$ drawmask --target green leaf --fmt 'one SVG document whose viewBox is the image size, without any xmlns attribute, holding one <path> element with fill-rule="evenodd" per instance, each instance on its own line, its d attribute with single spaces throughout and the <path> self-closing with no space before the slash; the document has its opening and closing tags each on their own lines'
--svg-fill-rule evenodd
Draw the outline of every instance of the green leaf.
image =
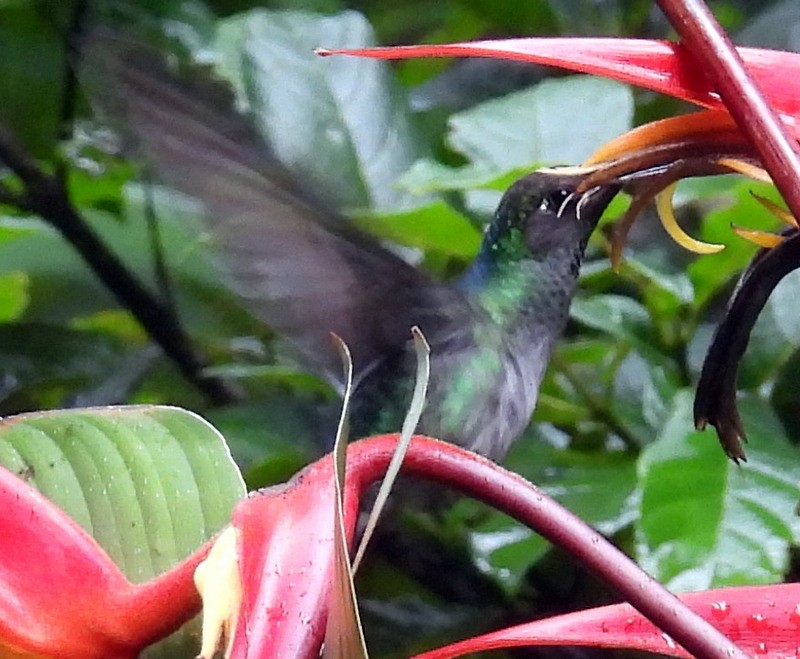
<svg viewBox="0 0 800 659">
<path fill-rule="evenodd" d="M 368 208 L 391 209 L 408 207 L 419 202 L 395 186 L 396 179 L 422 154 L 412 134 L 406 102 L 400 90 L 392 83 L 387 64 L 358 58 L 320 58 L 314 54 L 315 47 L 364 46 L 374 44 L 372 29 L 362 15 L 354 12 L 344 12 L 335 16 L 324 16 L 303 12 L 277 12 L 254 10 L 222 22 L 215 44 L 223 59 L 221 67 L 227 76 L 235 81 L 258 125 L 282 162 L 308 182 L 309 188 L 338 208 Z"/>
<path fill-rule="evenodd" d="M 742 418 L 750 440 L 747 448 L 748 462 L 738 467 L 726 458 L 712 432 L 693 431 L 691 391 L 683 391 L 675 398 L 672 412 L 657 440 L 642 453 L 639 465 L 641 489 L 640 513 L 636 531 L 638 560 L 647 571 L 673 589 L 685 591 L 748 583 L 771 583 L 781 579 L 789 566 L 789 547 L 800 538 L 800 523 L 795 512 L 800 493 L 800 463 L 797 450 L 788 443 L 780 425 L 767 405 L 754 397 L 741 400 Z"/>
<path fill-rule="evenodd" d="M 8 273 L 4 275 L 0 275 L 0 323 L 12 321 L 20 317 L 28 305 L 29 299 L 29 279 L 25 273 L 17 271 Z"/>
<path fill-rule="evenodd" d="M 670 411 L 671 402 L 681 382 L 674 361 L 654 358 L 654 355 L 646 357 L 636 352 L 631 352 L 620 363 L 614 375 L 613 388 L 613 395 L 610 406 L 613 413 L 625 427 L 636 432 L 640 446 L 651 442 L 656 431 L 660 429 Z"/>
<path fill-rule="evenodd" d="M 636 512 L 632 502 L 636 484 L 636 460 L 633 454 L 621 452 L 589 452 L 560 449 L 544 441 L 529 441 L 518 442 L 508 457 L 507 466 L 538 486 L 584 520 L 610 536 L 632 522 Z M 515 592 L 527 571 L 549 548 L 548 542 L 500 514 L 493 513 L 470 533 L 470 543 L 478 565 L 485 571 L 493 575 L 508 592 Z"/>
<path fill-rule="evenodd" d="M 536 163 L 527 163 L 523 166 L 511 168 L 500 173 L 496 170 L 485 165 L 477 164 L 472 164 L 457 168 L 450 167 L 430 159 L 420 159 L 398 180 L 397 185 L 416 195 L 456 190 L 466 191 L 478 188 L 489 188 L 503 191 L 509 187 L 514 181 L 531 172 Z"/>
<path fill-rule="evenodd" d="M 73 316 L 88 313 L 109 304 L 111 298 L 96 278 L 59 234 L 41 221 L 34 219 L 25 219 L 11 224 L 4 222 L 3 233 L 8 239 L 0 239 L 0 275 L 18 271 L 25 272 L 30 280 L 30 304 L 27 314 L 27 319 L 51 322 L 60 322 Z"/>
<path fill-rule="evenodd" d="M 429 204 L 407 211 L 388 213 L 371 214 L 355 218 L 355 223 L 371 233 L 398 243 L 425 250 L 436 251 L 446 255 L 462 259 L 473 258 L 477 253 L 481 240 L 481 234 L 467 218 L 443 201 L 435 201 Z"/>
<path fill-rule="evenodd" d="M 569 427 L 591 418 L 591 412 L 583 405 L 566 397 L 540 391 L 537 400 L 535 415 L 535 421 L 542 423 L 550 423 L 565 427 Z"/>
<path fill-rule="evenodd" d="M 0 464 L 19 474 L 60 507 L 93 536 L 132 582 L 140 583 L 158 575 L 182 560 L 226 524 L 233 504 L 245 495 L 244 485 L 221 435 L 200 417 L 181 409 L 155 406 L 135 406 L 36 413 L 7 418 L 0 426 Z M 191 657 L 197 652 L 194 622 L 146 653 L 148 657 Z"/>
<path fill-rule="evenodd" d="M 0 123 L 11 130 L 16 139 L 37 156 L 50 156 L 56 143 L 63 79 L 65 72 L 65 50 L 55 31 L 60 20 L 64 18 L 64 7 L 70 8 L 71 3 L 55 3 L 42 12 L 34 1 L 0 6 L 0 77 L 3 81 L 3 101 L 0 105 Z"/>
<path fill-rule="evenodd" d="M 9 396 L 29 396 L 28 407 L 32 404 L 41 406 L 62 404 L 63 398 L 68 393 L 96 382 L 108 375 L 118 365 L 124 350 L 119 342 L 97 332 L 74 330 L 60 326 L 35 323 L 8 323 L 0 325 L 0 399 Z"/>
<path fill-rule="evenodd" d="M 621 275 L 637 284 L 641 291 L 646 305 L 655 318 L 668 317 L 675 314 L 681 306 L 689 304 L 693 301 L 694 292 L 691 280 L 684 272 L 673 274 L 655 269 L 634 257 L 625 258 L 621 267 Z"/>
<path fill-rule="evenodd" d="M 450 148 L 466 157 L 469 164 L 457 168 L 449 167 L 428 159 L 419 160 L 400 180 L 399 185 L 416 193 L 485 188 L 505 189 L 515 180 L 531 171 L 539 164 L 574 164 L 582 162 L 600 145 L 630 128 L 633 115 L 633 101 L 630 89 L 616 82 L 585 76 L 574 76 L 557 80 L 549 80 L 498 99 L 488 101 L 449 117 L 446 140 Z"/>
<path fill-rule="evenodd" d="M 552 164 L 574 164 L 582 162 L 600 145 L 630 128 L 633 115 L 632 95 L 628 87 L 614 82 L 586 76 L 574 76 L 558 80 L 548 80 L 530 88 L 479 105 L 450 117 L 447 141 L 454 150 L 464 155 L 472 163 L 497 172 L 538 162 Z"/>
<path fill-rule="evenodd" d="M 70 322 L 70 327 L 77 330 L 102 333 L 126 342 L 130 346 L 142 345 L 147 343 L 149 337 L 141 326 L 130 313 L 122 309 L 109 309 L 77 318 Z"/>
<path fill-rule="evenodd" d="M 625 296 L 610 295 L 595 295 L 585 298 L 576 298 L 573 302 L 569 313 L 573 319 L 587 326 L 607 334 L 615 338 L 635 344 L 648 343 L 646 338 L 649 327 L 649 316 L 646 309 L 634 300 Z"/>
<path fill-rule="evenodd" d="M 550 547 L 547 541 L 530 530 L 499 515 L 492 515 L 475 529 L 469 532 L 470 549 L 476 563 L 483 572 L 491 575 L 504 590 L 510 594 L 517 592 L 528 570 L 545 555 Z"/>
<path fill-rule="evenodd" d="M 26 219 L 21 219 L 17 217 L 0 215 L 0 245 L 28 235 L 34 234 L 41 229 L 41 225 L 30 221 Z"/>
<path fill-rule="evenodd" d="M 560 428 L 574 429 L 579 423 L 592 419 L 592 412 L 571 384 L 571 378 L 564 378 L 564 370 L 568 368 L 569 374 L 580 378 L 589 385 L 599 387 L 609 379 L 605 374 L 608 367 L 616 362 L 614 342 L 605 338 L 591 339 L 579 337 L 571 341 L 563 341 L 557 346 L 551 361 L 552 366 L 547 370 L 538 395 L 534 418 L 536 422 L 557 424 Z"/>
<path fill-rule="evenodd" d="M 130 163 L 112 159 L 107 154 L 94 152 L 93 145 L 84 145 L 75 138 L 73 148 L 77 151 L 71 156 L 78 161 L 71 171 L 69 182 L 69 192 L 72 203 L 79 208 L 90 207 L 118 211 L 124 198 L 124 186 L 134 179 L 135 169 Z"/>
<path fill-rule="evenodd" d="M 629 524 L 635 514 L 631 499 L 636 486 L 636 457 L 631 453 L 620 451 L 604 452 L 561 449 L 543 440 L 518 443 L 509 458 L 508 463 L 510 467 L 538 486 L 585 521 L 609 536 Z"/>
<path fill-rule="evenodd" d="M 572 364 L 587 364 L 600 365 L 608 361 L 610 355 L 615 347 L 613 342 L 605 338 L 598 338 L 594 339 L 581 337 L 569 342 L 564 341 L 555 348 L 560 359 Z"/>
</svg>

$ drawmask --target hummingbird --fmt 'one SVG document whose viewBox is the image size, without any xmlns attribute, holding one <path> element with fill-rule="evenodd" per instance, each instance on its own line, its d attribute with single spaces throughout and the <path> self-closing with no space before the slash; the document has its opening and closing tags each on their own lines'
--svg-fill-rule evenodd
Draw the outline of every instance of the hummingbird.
<svg viewBox="0 0 800 659">
<path fill-rule="evenodd" d="M 551 353 L 565 328 L 587 240 L 620 185 L 608 184 L 579 192 L 582 175 L 551 170 L 535 172 L 519 179 L 505 192 L 487 228 L 478 255 L 458 280 L 442 283 L 412 265 L 365 232 L 359 231 L 306 188 L 276 157 L 245 115 L 234 110 L 231 92 L 214 80 L 179 77 L 151 54 L 127 50 L 122 57 L 112 48 L 103 65 L 112 67 L 113 115 L 121 118 L 139 156 L 163 182 L 203 203 L 208 229 L 230 283 L 252 314 L 292 342 L 314 370 L 341 387 L 341 363 L 329 335 L 338 334 L 350 348 L 355 371 L 350 423 L 353 437 L 399 430 L 413 389 L 415 359 L 409 329 L 418 326 L 430 345 L 430 380 L 419 432 L 460 445 L 499 461 L 528 425 Z"/>
</svg>

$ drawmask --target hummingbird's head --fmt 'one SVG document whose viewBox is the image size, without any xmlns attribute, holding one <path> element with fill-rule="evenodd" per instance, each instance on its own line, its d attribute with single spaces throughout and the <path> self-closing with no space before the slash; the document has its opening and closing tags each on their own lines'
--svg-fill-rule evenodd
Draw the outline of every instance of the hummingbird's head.
<svg viewBox="0 0 800 659">
<path fill-rule="evenodd" d="M 612 183 L 598 186 L 582 192 L 577 191 L 586 174 L 559 170 L 540 170 L 518 180 L 505 192 L 497 211 L 491 239 L 497 241 L 511 234 L 519 236 L 526 249 L 535 257 L 542 257 L 564 249 L 582 251 L 605 209 L 620 189 L 620 185 Z"/>
</svg>

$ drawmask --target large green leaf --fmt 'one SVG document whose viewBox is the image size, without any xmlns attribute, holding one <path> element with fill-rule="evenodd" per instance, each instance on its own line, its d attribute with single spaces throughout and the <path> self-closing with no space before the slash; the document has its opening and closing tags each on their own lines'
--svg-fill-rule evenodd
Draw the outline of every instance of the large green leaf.
<svg viewBox="0 0 800 659">
<path fill-rule="evenodd" d="M 672 588 L 685 591 L 748 583 L 766 583 L 780 580 L 788 569 L 790 545 L 800 537 L 800 524 L 795 511 L 800 495 L 800 454 L 787 441 L 780 425 L 767 405 L 756 398 L 746 398 L 741 405 L 742 416 L 750 441 L 747 447 L 748 463 L 737 467 L 724 455 L 712 431 L 694 432 L 691 413 L 692 392 L 684 391 L 675 397 L 672 411 L 658 439 L 643 452 L 639 464 L 641 490 L 640 513 L 637 528 L 637 554 L 644 568 Z"/>
<path fill-rule="evenodd" d="M 532 87 L 480 105 L 450 117 L 448 141 L 453 149 L 467 157 L 471 162 L 498 171 L 537 162 L 556 164 L 576 164 L 588 157 L 598 146 L 629 129 L 633 114 L 632 96 L 628 87 L 615 82 L 584 76 L 575 76 L 557 80 L 548 80 Z"/>
<path fill-rule="evenodd" d="M 401 180 L 402 185 L 414 191 L 439 191 L 491 185 L 502 174 L 513 172 L 515 178 L 533 169 L 537 163 L 552 164 L 579 164 L 601 144 L 630 128 L 633 114 L 633 102 L 631 92 L 627 87 L 614 82 L 583 76 L 575 76 L 557 80 L 548 80 L 533 86 L 481 104 L 451 116 L 448 121 L 447 144 L 455 151 L 463 155 L 470 163 L 460 168 L 450 168 L 426 159 L 418 162 Z"/>
<path fill-rule="evenodd" d="M 412 134 L 405 99 L 390 77 L 385 63 L 356 58 L 320 58 L 313 53 L 316 47 L 356 47 L 374 44 L 373 32 L 365 18 L 356 12 L 345 12 L 331 17 L 302 12 L 278 12 L 254 10 L 222 22 L 216 46 L 223 58 L 222 67 L 225 74 L 236 82 L 260 128 L 282 162 L 307 181 L 310 189 L 339 208 L 363 208 L 396 209 L 418 202 L 395 186 L 396 179 L 422 154 Z"/>
<path fill-rule="evenodd" d="M 360 219 L 356 218 L 356 224 L 360 224 L 372 233 L 398 243 L 463 259 L 472 258 L 476 255 L 481 241 L 481 234 L 466 217 L 441 200 L 437 200 L 431 203 L 411 210 L 367 215 Z"/>
<path fill-rule="evenodd" d="M 233 504 L 245 495 L 243 481 L 220 434 L 200 417 L 179 408 L 149 406 L 93 408 L 29 414 L 7 418 L 0 426 L 0 464 L 23 477 L 58 505 L 96 539 L 131 581 L 143 582 L 175 565 L 226 524 Z M 195 630 L 191 625 L 149 651 L 148 657 L 190 657 L 197 653 Z"/>
</svg>

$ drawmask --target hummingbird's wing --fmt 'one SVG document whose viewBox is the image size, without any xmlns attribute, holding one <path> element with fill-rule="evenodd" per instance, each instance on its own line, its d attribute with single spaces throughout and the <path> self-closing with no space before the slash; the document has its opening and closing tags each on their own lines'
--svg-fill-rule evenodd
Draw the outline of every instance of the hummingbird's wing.
<svg viewBox="0 0 800 659">
<path fill-rule="evenodd" d="M 85 59 L 101 62 L 110 89 L 100 93 L 99 106 L 124 121 L 124 137 L 132 138 L 139 153 L 165 183 L 201 201 L 207 211 L 210 232 L 236 292 L 248 301 L 252 313 L 294 341 L 321 371 L 334 378 L 341 371 L 340 360 L 329 339 L 332 331 L 342 337 L 351 349 L 357 377 L 386 355 L 404 348 L 412 325 L 422 322 L 432 327 L 437 316 L 456 314 L 468 305 L 460 291 L 433 281 L 313 199 L 271 153 L 248 119 L 235 111 L 229 88 L 209 80 L 174 76 L 159 58 L 141 46 L 109 37 L 95 37 L 86 50 Z"/>
</svg>

